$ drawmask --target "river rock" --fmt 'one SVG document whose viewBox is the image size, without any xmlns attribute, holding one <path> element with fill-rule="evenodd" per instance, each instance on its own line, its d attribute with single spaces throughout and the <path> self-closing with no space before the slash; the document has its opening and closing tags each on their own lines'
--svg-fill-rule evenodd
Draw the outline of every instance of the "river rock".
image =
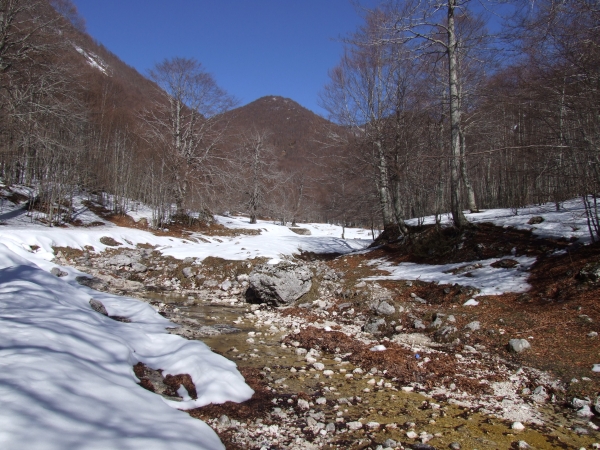
<svg viewBox="0 0 600 450">
<path fill-rule="evenodd" d="M 127 256 L 122 254 L 119 254 L 107 259 L 106 264 L 114 266 L 129 266 L 134 262 L 131 258 Z"/>
<path fill-rule="evenodd" d="M 600 280 L 600 262 L 592 262 L 587 264 L 579 271 L 578 277 L 583 281 L 596 282 Z"/>
<path fill-rule="evenodd" d="M 68 275 L 68 273 L 64 271 L 63 271 L 58 267 L 53 267 L 50 271 L 51 274 L 57 277 L 63 277 Z"/>
<path fill-rule="evenodd" d="M 364 326 L 363 330 L 367 333 L 376 334 L 380 332 L 379 327 L 385 327 L 386 323 L 385 319 L 381 318 L 373 318 Z"/>
<path fill-rule="evenodd" d="M 443 324 L 443 319 L 444 321 L 445 314 L 440 313 L 436 313 L 435 318 L 435 319 L 430 325 L 431 328 L 436 328 L 436 329 L 440 328 Z"/>
<path fill-rule="evenodd" d="M 227 428 L 231 427 L 232 424 L 230 418 L 226 415 L 223 414 L 218 420 L 218 423 L 220 427 Z"/>
<path fill-rule="evenodd" d="M 287 262 L 282 262 L 275 265 L 264 264 L 257 266 L 250 275 L 249 280 L 249 285 L 246 295 L 247 301 L 251 303 L 265 303 L 277 306 L 288 305 L 293 303 L 309 291 L 312 286 L 312 273 L 308 267 Z"/>
<path fill-rule="evenodd" d="M 522 423 L 517 421 L 518 422 L 513 422 L 511 426 L 511 429 L 515 431 L 522 431 L 526 428 L 525 427 Z"/>
<path fill-rule="evenodd" d="M 385 315 L 390 315 L 395 313 L 395 307 L 391 305 L 387 302 L 386 301 L 382 301 L 376 306 L 375 310 L 378 314 Z"/>
<path fill-rule="evenodd" d="M 529 343 L 526 339 L 511 339 L 508 344 L 509 350 L 510 351 L 516 353 L 520 353 L 530 348 L 531 347 Z"/>
<path fill-rule="evenodd" d="M 539 386 L 535 388 L 531 397 L 534 402 L 539 403 L 543 403 L 547 400 L 549 396 L 544 386 Z"/>
<path fill-rule="evenodd" d="M 297 404 L 300 409 L 307 410 L 310 408 L 309 402 L 307 400 L 303 399 L 298 399 Z"/>
<path fill-rule="evenodd" d="M 148 269 L 146 265 L 136 262 L 135 262 L 131 264 L 131 268 L 133 272 L 140 273 L 146 272 Z"/>
<path fill-rule="evenodd" d="M 423 322 L 419 319 L 415 319 L 413 323 L 413 328 L 418 329 L 425 329 L 426 327 Z"/>
<path fill-rule="evenodd" d="M 464 327 L 472 331 L 476 331 L 480 329 L 481 327 L 480 322 L 478 321 L 473 321 L 471 322 Z"/>
<path fill-rule="evenodd" d="M 106 283 L 102 280 L 98 278 L 94 277 L 84 276 L 77 276 L 76 281 L 80 284 L 89 287 L 95 290 L 106 290 L 108 287 Z"/>
<path fill-rule="evenodd" d="M 351 430 L 357 430 L 362 428 L 363 426 L 364 425 L 360 422 L 356 421 L 352 422 L 349 422 L 347 425 L 348 429 Z"/>
<path fill-rule="evenodd" d="M 453 342 L 456 338 L 458 331 L 456 327 L 452 326 L 445 326 L 437 331 L 434 335 L 434 341 L 441 343 L 448 343 Z"/>
<path fill-rule="evenodd" d="M 94 299 L 90 299 L 89 303 L 92 309 L 97 312 L 105 316 L 108 316 L 108 313 L 106 309 L 102 303 L 98 300 Z"/>
</svg>

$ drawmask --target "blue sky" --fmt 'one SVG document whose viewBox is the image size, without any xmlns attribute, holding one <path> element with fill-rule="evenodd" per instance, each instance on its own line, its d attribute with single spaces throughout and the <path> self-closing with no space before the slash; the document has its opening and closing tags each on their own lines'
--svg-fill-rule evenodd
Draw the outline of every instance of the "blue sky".
<svg viewBox="0 0 600 450">
<path fill-rule="evenodd" d="M 175 56 L 195 58 L 214 76 L 220 86 L 238 98 L 242 105 L 266 95 L 279 95 L 291 98 L 307 108 L 325 116 L 325 111 L 318 107 L 318 94 L 328 80 L 327 71 L 337 64 L 342 52 L 342 45 L 339 39 L 356 29 L 362 22 L 360 14 L 350 0 L 73 0 L 86 22 L 88 33 L 125 62 L 144 74 L 156 63 Z M 377 0 L 361 0 L 361 5 L 372 6 L 378 4 Z"/>
</svg>

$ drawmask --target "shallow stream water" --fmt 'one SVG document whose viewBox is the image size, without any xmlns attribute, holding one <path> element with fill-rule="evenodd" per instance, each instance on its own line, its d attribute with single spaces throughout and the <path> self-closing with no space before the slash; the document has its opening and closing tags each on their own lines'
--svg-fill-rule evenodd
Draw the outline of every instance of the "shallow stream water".
<svg viewBox="0 0 600 450">
<path fill-rule="evenodd" d="M 317 360 L 334 373 L 329 376 L 313 368 L 306 362 L 305 355 L 298 355 L 295 347 L 281 345 L 281 338 L 285 333 L 268 323 L 259 327 L 249 305 L 226 305 L 195 301 L 193 305 L 186 296 L 154 295 L 146 299 L 154 303 L 161 302 L 170 305 L 174 313 L 199 325 L 230 331 L 233 326 L 239 331 L 205 337 L 201 339 L 214 351 L 234 361 L 241 367 L 249 366 L 262 369 L 273 392 L 293 403 L 292 396 L 303 392 L 311 397 L 311 411 L 322 414 L 322 423 L 336 422 L 339 429 L 345 423 L 359 421 L 363 423 L 378 422 L 380 427 L 362 429 L 332 436 L 333 443 L 322 448 L 374 448 L 389 439 L 406 444 L 420 443 L 423 436 L 433 448 L 446 449 L 454 442 L 459 443 L 462 449 L 504 449 L 519 448 L 519 441 L 523 441 L 536 449 L 593 449 L 592 444 L 600 441 L 598 431 L 583 436 L 573 431 L 577 424 L 570 415 L 564 416 L 564 409 L 548 405 L 544 410 L 549 420 L 542 426 L 526 425 L 525 430 L 518 432 L 511 429 L 511 423 L 445 402 L 439 402 L 420 393 L 406 392 L 392 381 L 370 373 L 368 367 L 363 367 L 364 374 L 353 374 L 354 366 L 337 355 L 323 353 Z M 417 439 L 406 436 L 412 430 L 418 435 Z M 326 398 L 324 405 L 317 402 L 318 398 Z"/>
</svg>

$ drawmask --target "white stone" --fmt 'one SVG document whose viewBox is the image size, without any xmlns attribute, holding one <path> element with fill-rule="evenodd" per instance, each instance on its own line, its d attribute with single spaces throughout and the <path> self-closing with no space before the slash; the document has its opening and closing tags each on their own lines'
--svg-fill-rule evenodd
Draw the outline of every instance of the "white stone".
<svg viewBox="0 0 600 450">
<path fill-rule="evenodd" d="M 299 407 L 304 410 L 308 410 L 310 407 L 309 402 L 303 399 L 298 399 L 297 403 L 298 407 Z"/>
<path fill-rule="evenodd" d="M 513 422 L 511 426 L 511 430 L 512 429 L 516 431 L 522 431 L 526 428 L 525 427 L 521 422 Z"/>
<path fill-rule="evenodd" d="M 370 347 L 370 351 L 385 351 L 386 349 L 387 348 L 383 345 L 377 345 L 371 348 Z"/>
<path fill-rule="evenodd" d="M 406 432 L 406 436 L 410 439 L 416 439 L 418 436 L 419 435 L 415 432 L 411 430 L 411 431 Z"/>
<path fill-rule="evenodd" d="M 355 422 L 351 422 L 347 423 L 347 427 L 351 430 L 357 430 L 362 428 L 363 426 L 364 425 L 360 422 L 356 421 Z"/>
<path fill-rule="evenodd" d="M 325 367 L 323 363 L 316 362 L 312 364 L 315 369 L 321 371 L 323 371 Z M 307 360 L 308 362 L 308 357 Z"/>
</svg>

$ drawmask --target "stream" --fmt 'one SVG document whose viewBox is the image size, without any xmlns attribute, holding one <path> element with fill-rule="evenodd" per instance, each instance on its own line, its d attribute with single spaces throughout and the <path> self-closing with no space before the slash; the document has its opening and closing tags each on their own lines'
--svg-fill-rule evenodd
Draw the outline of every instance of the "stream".
<svg viewBox="0 0 600 450">
<path fill-rule="evenodd" d="M 316 353 L 316 359 L 323 365 L 318 371 L 307 360 L 307 350 L 282 343 L 282 338 L 292 331 L 277 319 L 279 313 L 271 309 L 262 315 L 258 305 L 212 303 L 179 295 L 151 294 L 143 297 L 166 312 L 166 317 L 191 329 L 198 330 L 205 336 L 199 338 L 214 351 L 233 361 L 240 367 L 251 367 L 260 369 L 273 393 L 280 397 L 270 416 L 242 427 L 240 440 L 251 448 L 304 448 L 302 442 L 310 442 L 317 448 L 373 449 L 396 448 L 447 449 L 508 449 L 512 448 L 565 449 L 598 448 L 599 433 L 587 434 L 573 426 L 573 416 L 565 415 L 564 408 L 548 404 L 542 407 L 547 420 L 541 425 L 526 424 L 523 431 L 512 429 L 512 422 L 481 414 L 474 410 L 432 398 L 395 383 L 379 370 L 366 367 L 359 368 L 344 360 L 344 355 Z M 310 398 L 305 412 L 300 411 L 295 399 L 303 392 Z M 278 428 L 272 436 L 265 430 L 265 424 L 277 424 Z M 257 441 L 244 441 L 254 434 L 260 437 Z M 210 426 L 219 428 L 216 419 Z M 260 431 L 252 434 L 253 427 Z"/>
</svg>

